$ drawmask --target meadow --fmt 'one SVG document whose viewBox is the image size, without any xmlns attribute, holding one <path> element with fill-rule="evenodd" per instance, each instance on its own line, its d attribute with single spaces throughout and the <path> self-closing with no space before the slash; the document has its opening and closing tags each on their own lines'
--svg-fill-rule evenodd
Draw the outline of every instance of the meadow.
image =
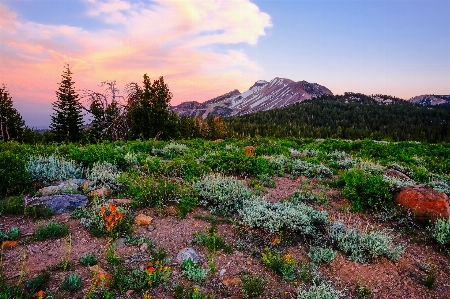
<svg viewBox="0 0 450 299">
<path fill-rule="evenodd" d="M 0 236 L 1 248 L 0 298 L 267 298 L 450 298 L 449 269 L 450 220 L 424 221 L 394 204 L 393 199 L 404 187 L 424 184 L 450 196 L 450 145 L 445 143 L 395 142 L 362 140 L 276 138 L 253 138 L 249 139 L 155 141 L 106 142 L 95 144 L 58 144 L 34 145 L 0 141 Z M 89 204 L 70 213 L 54 214 L 47 206 L 33 203 L 43 197 L 44 189 L 74 179 L 83 183 L 69 183 L 52 194 L 87 195 Z M 188 247 L 196 252 L 191 259 L 179 260 L 179 252 Z M 401 173 L 401 177 L 389 175 L 393 171 Z"/>
</svg>

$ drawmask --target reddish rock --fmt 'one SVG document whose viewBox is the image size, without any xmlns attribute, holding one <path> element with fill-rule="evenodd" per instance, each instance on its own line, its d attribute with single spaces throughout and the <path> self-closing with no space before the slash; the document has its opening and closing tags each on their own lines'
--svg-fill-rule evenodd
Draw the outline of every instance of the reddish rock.
<svg viewBox="0 0 450 299">
<path fill-rule="evenodd" d="M 252 157 L 253 155 L 254 157 L 255 147 L 251 146 L 246 146 L 244 149 L 244 150 L 247 155 Z"/>
<path fill-rule="evenodd" d="M 449 218 L 450 214 L 450 204 L 448 196 L 444 193 L 438 192 L 431 187 L 426 185 L 418 185 L 414 186 L 410 186 L 403 188 L 395 198 L 394 200 L 397 204 L 401 205 L 404 211 L 412 210 L 415 219 L 423 221 L 430 220 L 435 221 L 439 218 Z"/>
<path fill-rule="evenodd" d="M 390 168 L 388 169 L 387 169 L 382 173 L 388 176 L 400 178 L 401 179 L 410 180 L 410 178 L 405 174 L 395 169 Z"/>
</svg>

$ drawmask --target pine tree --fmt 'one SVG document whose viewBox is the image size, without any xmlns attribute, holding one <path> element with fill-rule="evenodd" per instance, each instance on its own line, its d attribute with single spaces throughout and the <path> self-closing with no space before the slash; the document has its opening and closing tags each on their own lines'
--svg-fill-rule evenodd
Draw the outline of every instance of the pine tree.
<svg viewBox="0 0 450 299">
<path fill-rule="evenodd" d="M 74 83 L 72 80 L 72 73 L 70 70 L 69 65 L 66 65 L 65 70 L 62 75 L 61 83 L 59 83 L 59 89 L 56 91 L 57 101 L 52 104 L 54 112 L 52 118 L 50 127 L 55 136 L 55 140 L 59 142 L 63 141 L 68 142 L 76 142 L 81 140 L 83 127 L 83 121 L 81 111 L 81 106 L 78 101 L 78 95 L 74 88 Z"/>
<path fill-rule="evenodd" d="M 7 141 L 12 139 L 21 140 L 23 136 L 24 126 L 25 126 L 21 116 L 18 112 L 13 106 L 12 98 L 9 94 L 9 92 L 4 84 L 0 89 L 0 136 L 2 140 Z"/>
</svg>

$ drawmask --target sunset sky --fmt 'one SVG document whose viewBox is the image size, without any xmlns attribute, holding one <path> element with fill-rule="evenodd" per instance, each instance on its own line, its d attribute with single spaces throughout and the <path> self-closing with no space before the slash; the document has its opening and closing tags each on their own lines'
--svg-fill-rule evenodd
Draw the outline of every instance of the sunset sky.
<svg viewBox="0 0 450 299">
<path fill-rule="evenodd" d="M 324 85 L 337 95 L 349 91 L 370 94 L 387 94 L 406 99 L 421 94 L 450 94 L 450 0 L 433 1 L 393 0 L 289 0 L 68 0 L 0 0 L 0 82 L 7 85 L 16 107 L 22 115 L 28 126 L 41 128 L 49 125 L 56 90 L 66 63 L 72 68 L 76 89 L 89 89 L 100 91 L 99 83 L 106 80 L 116 80 L 121 91 L 127 82 L 141 82 L 145 72 L 154 80 L 163 75 L 174 95 L 172 106 L 184 101 L 204 101 L 235 89 L 243 92 L 259 79 L 270 80 L 277 76 L 298 81 L 304 80 Z"/>
</svg>

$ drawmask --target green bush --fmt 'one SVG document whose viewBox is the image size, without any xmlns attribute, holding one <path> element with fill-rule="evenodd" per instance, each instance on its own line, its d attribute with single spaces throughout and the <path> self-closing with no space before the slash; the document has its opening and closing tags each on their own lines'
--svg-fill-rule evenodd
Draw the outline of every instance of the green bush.
<svg viewBox="0 0 450 299">
<path fill-rule="evenodd" d="M 31 292 L 29 293 L 34 293 L 38 291 L 39 290 L 45 289 L 45 287 L 50 279 L 50 273 L 46 272 L 42 274 L 41 274 L 34 278 L 26 281 L 25 282 L 24 284 L 26 288 Z"/>
<path fill-rule="evenodd" d="M 209 174 L 193 184 L 193 188 L 197 192 L 201 199 L 200 204 L 207 206 L 212 213 L 224 216 L 232 215 L 242 208 L 245 201 L 251 198 L 251 193 L 244 183 L 233 178 L 223 176 L 219 174 Z"/>
<path fill-rule="evenodd" d="M 262 228 L 272 233 L 285 230 L 293 232 L 298 232 L 307 235 L 316 235 L 323 231 L 328 221 L 328 215 L 326 212 L 316 210 L 302 203 L 280 202 L 274 203 L 270 203 L 255 199 L 250 201 L 245 202 L 240 214 L 242 219 L 242 224 L 243 224 L 252 228 Z"/>
<path fill-rule="evenodd" d="M 75 273 L 76 274 L 72 274 L 65 278 L 61 285 L 61 289 L 67 290 L 71 292 L 75 291 L 81 288 L 82 284 L 82 279 L 79 275 Z"/>
<path fill-rule="evenodd" d="M 8 197 L 2 200 L 0 200 L 0 215 L 7 214 L 18 215 L 23 213 L 24 209 L 22 203 L 23 199 L 19 196 L 14 196 L 16 197 Z"/>
<path fill-rule="evenodd" d="M 186 195 L 177 205 L 177 210 L 178 216 L 182 219 L 184 219 L 186 217 L 187 213 L 191 212 L 196 206 L 198 202 L 198 201 L 197 197 L 187 196 Z"/>
<path fill-rule="evenodd" d="M 438 219 L 435 224 L 432 235 L 435 240 L 440 244 L 442 245 L 446 245 L 450 243 L 450 219 Z"/>
<path fill-rule="evenodd" d="M 120 190 L 121 184 L 118 179 L 120 177 L 120 173 L 115 165 L 108 162 L 96 162 L 91 169 L 88 170 L 87 178 L 89 182 L 88 190 L 95 190 L 100 188 L 105 187 L 112 191 L 112 192 L 116 192 Z"/>
<path fill-rule="evenodd" d="M 301 287 L 297 290 L 297 299 L 338 299 L 344 296 L 343 291 L 339 291 L 333 288 L 333 286 L 329 283 L 323 282 L 319 284 L 314 284 L 308 289 L 310 290 L 306 290 Z"/>
<path fill-rule="evenodd" d="M 309 191 L 298 190 L 293 193 L 293 194 L 290 199 L 290 202 L 295 203 L 315 203 L 313 202 L 322 203 L 326 203 L 328 200 L 326 196 L 322 194 Z"/>
<path fill-rule="evenodd" d="M 321 164 L 313 164 L 309 162 L 298 159 L 294 159 L 292 162 L 290 172 L 293 177 L 304 176 L 312 178 L 313 177 L 317 177 L 322 178 L 331 177 L 333 174 L 332 170 L 325 166 Z"/>
<path fill-rule="evenodd" d="M 283 277 L 283 279 L 288 280 L 292 280 L 296 277 L 295 272 L 296 262 L 290 254 L 285 254 L 283 255 L 279 253 L 274 253 L 267 249 L 262 253 L 261 261 L 269 268 L 279 275 Z"/>
<path fill-rule="evenodd" d="M 312 246 L 309 251 L 308 256 L 313 262 L 320 263 L 324 263 L 328 264 L 332 262 L 336 256 L 336 252 L 330 248 L 327 248 Z"/>
<path fill-rule="evenodd" d="M 64 160 L 63 158 L 52 155 L 49 156 L 32 156 L 29 160 L 26 166 L 26 169 L 28 172 L 32 181 L 40 181 L 45 184 L 49 184 L 55 181 L 61 181 L 66 180 L 72 178 L 82 178 L 83 174 L 83 166 L 77 166 L 73 160 Z"/>
<path fill-rule="evenodd" d="M 37 205 L 25 206 L 24 211 L 24 215 L 28 217 L 38 219 L 36 218 L 41 218 L 50 219 L 53 214 L 52 210 L 46 205 L 44 204 L 39 204 Z"/>
<path fill-rule="evenodd" d="M 10 240 L 18 240 L 18 239 L 20 235 L 20 229 L 17 227 L 11 227 L 9 231 L 10 232 L 4 232 L 0 230 L 0 245 L 3 241 Z"/>
<path fill-rule="evenodd" d="M 190 258 L 185 260 L 184 260 L 181 265 L 182 272 L 188 279 L 198 283 L 201 283 L 205 281 L 209 273 L 209 269 L 205 269 L 200 267 L 199 265 L 195 263 Z"/>
<path fill-rule="evenodd" d="M 51 221 L 46 225 L 40 225 L 34 233 L 34 236 L 36 240 L 57 239 L 67 236 L 69 232 L 69 228 L 68 225 L 56 222 Z"/>
<path fill-rule="evenodd" d="M 343 175 L 345 183 L 344 194 L 351 202 L 353 210 L 360 211 L 369 208 L 377 208 L 386 203 L 392 198 L 389 192 L 388 185 L 383 179 L 382 175 L 374 175 L 366 173 L 360 169 L 350 169 L 352 170 L 345 171 Z"/>
<path fill-rule="evenodd" d="M 264 285 L 264 279 L 259 277 L 256 275 L 248 273 L 242 273 L 240 276 L 242 283 L 242 293 L 244 298 L 259 298 L 261 297 L 263 293 L 265 288 Z"/>
<path fill-rule="evenodd" d="M 202 246 L 206 246 L 210 251 L 215 252 L 222 249 L 227 249 L 229 246 L 228 247 L 222 237 L 220 237 L 217 233 L 217 229 L 213 226 L 209 227 L 206 227 L 204 233 L 195 233 L 194 235 L 193 242 Z"/>
<path fill-rule="evenodd" d="M 2 195 L 17 194 L 23 193 L 29 186 L 30 182 L 29 175 L 26 169 L 26 163 L 23 156 L 17 154 L 9 151 L 4 151 L 0 150 L 0 199 Z"/>
<path fill-rule="evenodd" d="M 94 255 L 89 253 L 85 253 L 84 255 L 80 257 L 80 263 L 85 266 L 92 266 L 97 264 L 98 262 L 98 261 Z"/>
</svg>

